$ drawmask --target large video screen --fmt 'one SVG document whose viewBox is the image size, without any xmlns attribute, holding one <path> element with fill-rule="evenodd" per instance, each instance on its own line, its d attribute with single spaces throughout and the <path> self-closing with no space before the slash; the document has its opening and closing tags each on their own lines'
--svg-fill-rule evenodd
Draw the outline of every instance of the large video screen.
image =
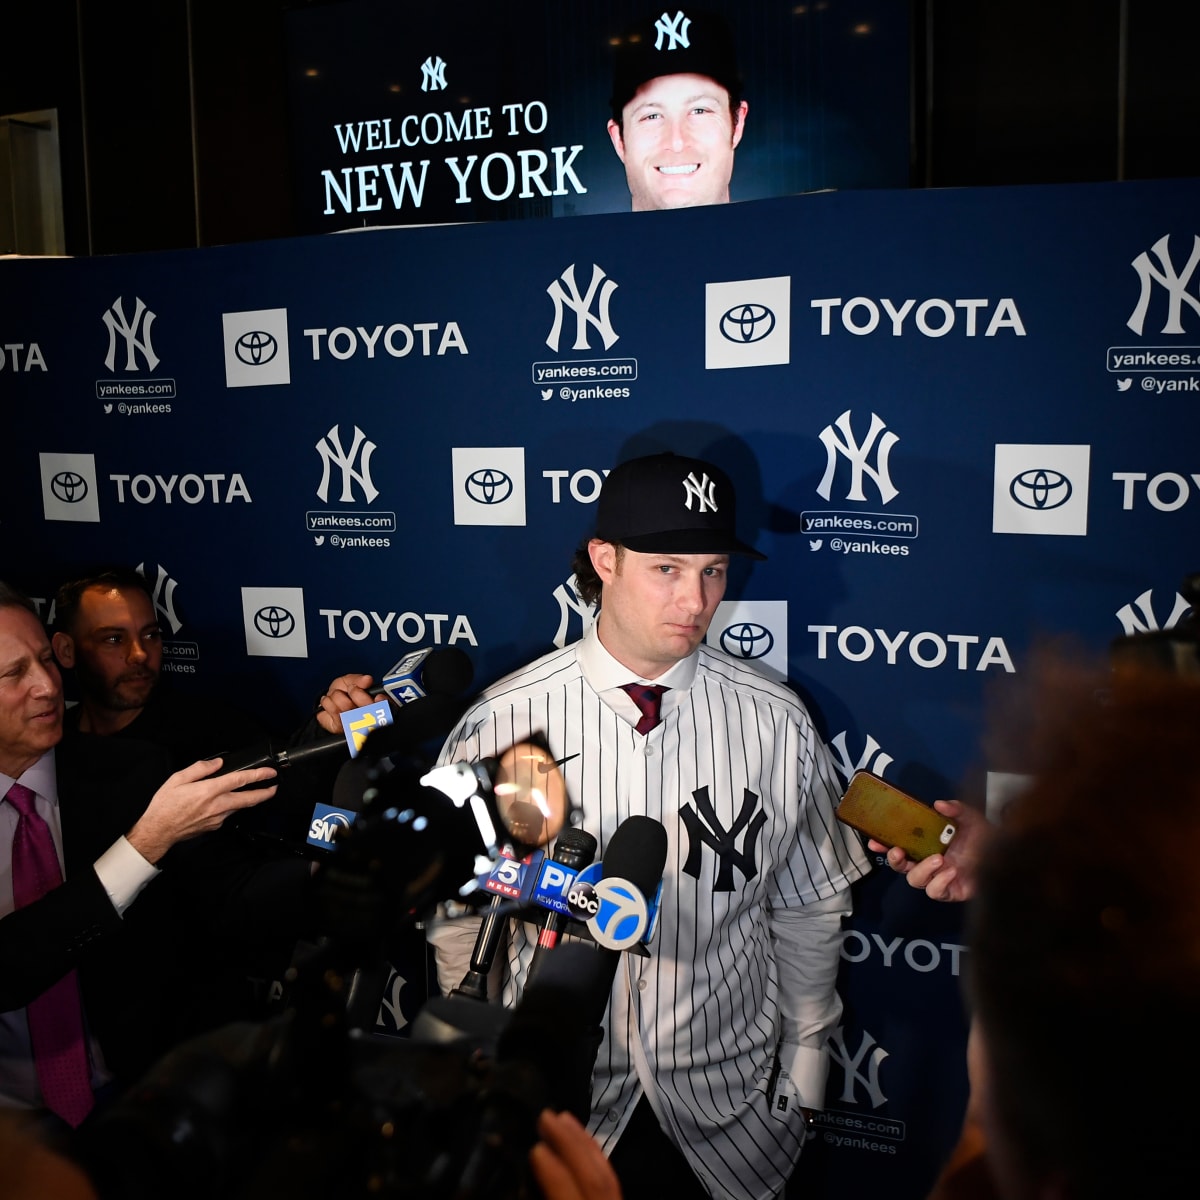
<svg viewBox="0 0 1200 1200">
<path fill-rule="evenodd" d="M 325 232 L 371 226 L 539 218 L 753 199 L 818 190 L 908 186 L 911 130 L 910 0 L 711 0 L 702 8 L 633 0 L 527 0 L 512 6 L 460 0 L 421 4 L 391 0 L 357 0 L 293 10 L 286 15 L 295 205 L 301 233 Z"/>
</svg>

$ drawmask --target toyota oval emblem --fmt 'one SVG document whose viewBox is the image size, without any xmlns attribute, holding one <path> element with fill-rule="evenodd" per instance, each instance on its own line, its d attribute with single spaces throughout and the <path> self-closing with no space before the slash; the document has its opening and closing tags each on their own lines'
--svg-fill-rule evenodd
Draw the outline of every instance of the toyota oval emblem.
<svg viewBox="0 0 1200 1200">
<path fill-rule="evenodd" d="M 240 335 L 235 344 L 235 354 L 242 363 L 255 366 L 268 364 L 275 356 L 278 350 L 278 344 L 274 336 L 265 331 L 250 331 Z"/>
<path fill-rule="evenodd" d="M 720 636 L 720 644 L 722 649 L 731 656 L 746 659 L 755 659 L 764 657 L 773 649 L 774 643 L 773 635 L 766 627 L 756 623 L 742 622 L 727 627 Z"/>
<path fill-rule="evenodd" d="M 465 481 L 465 492 L 475 502 L 487 505 L 501 504 L 512 495 L 514 488 L 513 480 L 502 471 L 488 468 L 480 468 L 470 474 Z"/>
<path fill-rule="evenodd" d="M 1050 510 L 1060 507 L 1069 500 L 1073 492 L 1070 480 L 1062 473 L 1048 469 L 1036 468 L 1023 471 L 1012 479 L 1009 489 L 1010 495 L 1015 502 L 1023 507 L 1038 510 Z"/>
<path fill-rule="evenodd" d="M 295 628 L 295 618 L 287 609 L 276 605 L 268 605 L 258 610 L 254 615 L 253 621 L 256 629 L 266 637 L 277 639 L 285 637 L 291 634 Z"/>
<path fill-rule="evenodd" d="M 720 331 L 727 340 L 744 344 L 754 343 L 768 337 L 775 327 L 776 319 L 772 310 L 760 304 L 747 303 L 731 307 L 720 319 Z"/>
<path fill-rule="evenodd" d="M 62 502 L 69 503 L 78 503 L 85 499 L 88 493 L 88 484 L 85 478 L 76 472 L 72 471 L 62 471 L 52 477 L 50 485 L 53 495 Z"/>
</svg>

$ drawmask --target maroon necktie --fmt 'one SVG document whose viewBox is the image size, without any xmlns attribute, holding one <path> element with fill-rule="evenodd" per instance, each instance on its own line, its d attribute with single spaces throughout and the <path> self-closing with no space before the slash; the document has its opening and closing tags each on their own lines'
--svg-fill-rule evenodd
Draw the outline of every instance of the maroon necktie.
<svg viewBox="0 0 1200 1200">
<path fill-rule="evenodd" d="M 635 728 L 638 733 L 647 734 L 660 723 L 660 708 L 662 695 L 669 689 L 661 685 L 650 685 L 637 683 L 621 686 L 623 690 L 632 698 L 643 714 Z"/>
<path fill-rule="evenodd" d="M 73 970 L 28 1004 L 26 1012 L 38 1080 L 46 1106 L 76 1128 L 94 1107 L 90 1063 L 85 1036 L 78 980 Z M 18 812 L 19 818 L 12 842 L 12 883 L 15 908 L 25 907 L 62 883 L 62 875 L 49 826 L 34 808 L 35 792 L 15 782 L 5 797 Z"/>
</svg>

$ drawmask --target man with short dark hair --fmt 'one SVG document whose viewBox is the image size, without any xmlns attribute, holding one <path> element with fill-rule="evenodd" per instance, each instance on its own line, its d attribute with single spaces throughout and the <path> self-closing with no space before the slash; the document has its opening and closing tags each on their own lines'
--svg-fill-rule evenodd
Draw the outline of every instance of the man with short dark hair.
<svg viewBox="0 0 1200 1200">
<path fill-rule="evenodd" d="M 623 821 L 636 814 L 663 822 L 668 847 L 658 927 L 648 958 L 625 954 L 618 969 L 594 1076 L 590 1128 L 610 1155 L 628 1198 L 714 1196 L 756 1200 L 779 1195 L 799 1155 L 811 1110 L 822 1106 L 827 1068 L 825 1041 L 842 1011 L 836 988 L 842 917 L 850 911 L 849 885 L 869 868 L 858 840 L 832 817 L 840 786 L 829 754 L 795 692 L 703 642 L 725 588 L 730 555 L 764 557 L 736 536 L 734 489 L 727 475 L 711 463 L 668 453 L 626 461 L 613 470 L 602 487 L 584 574 L 600 592 L 599 618 L 581 641 L 556 650 L 487 689 L 450 734 L 441 761 L 484 760 L 539 734 L 561 766 L 569 795 L 602 853 Z M 466 973 L 477 923 L 463 919 L 431 930 L 443 991 L 456 987 Z M 515 1005 L 527 979 L 537 937 L 533 925 L 512 922 L 504 1000 Z"/>
<path fill-rule="evenodd" d="M 167 961 L 181 961 L 180 942 L 187 934 L 167 916 L 177 880 L 165 863 L 175 846 L 219 827 L 230 811 L 258 804 L 273 794 L 275 787 L 251 787 L 275 776 L 272 768 L 257 768 L 216 776 L 220 761 L 198 762 L 169 776 L 165 756 L 139 743 L 105 745 L 103 761 L 83 752 L 57 759 L 64 715 L 61 682 L 49 641 L 31 602 L 16 590 L 0 582 L 0 962 L 0 1102 L 19 1107 L 47 1107 L 75 1126 L 90 1112 L 95 1090 L 116 1076 L 128 1082 L 166 1047 L 155 1040 L 168 1014 L 154 996 L 154 981 L 168 977 Z M 153 884 L 150 900 L 134 905 L 143 889 Z"/>
<path fill-rule="evenodd" d="M 743 136 L 748 104 L 743 100 L 732 36 L 723 19 L 711 12 L 678 10 L 673 16 L 667 12 L 630 30 L 616 49 L 608 131 L 616 153 L 624 165 L 634 211 L 676 208 L 729 202 L 734 153 Z"/>
</svg>

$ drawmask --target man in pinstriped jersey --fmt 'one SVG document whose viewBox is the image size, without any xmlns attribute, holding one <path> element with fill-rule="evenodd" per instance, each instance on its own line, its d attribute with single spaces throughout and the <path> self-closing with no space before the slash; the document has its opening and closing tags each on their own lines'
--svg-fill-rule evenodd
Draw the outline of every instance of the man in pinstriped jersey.
<svg viewBox="0 0 1200 1200">
<path fill-rule="evenodd" d="M 849 885 L 869 869 L 860 843 L 832 815 L 840 789 L 829 754 L 794 692 L 703 642 L 723 593 L 731 554 L 764 557 L 736 537 L 734 492 L 725 472 L 705 461 L 662 454 L 628 461 L 611 471 L 599 498 L 596 535 L 576 555 L 576 574 L 584 600 L 600 600 L 599 618 L 581 641 L 549 654 L 487 689 L 448 738 L 441 761 L 482 760 L 536 733 L 546 738 L 601 855 L 617 826 L 635 813 L 661 820 L 668 834 L 668 850 L 658 928 L 648 959 L 625 954 L 618 969 L 594 1075 L 590 1127 L 618 1171 L 626 1198 L 710 1196 L 760 1200 L 779 1195 L 799 1155 L 812 1109 L 822 1107 L 827 1066 L 824 1044 L 842 1012 L 835 988 L 842 917 L 850 911 Z M 447 923 L 431 931 L 443 990 L 452 989 L 466 972 L 476 930 L 470 921 Z M 503 989 L 506 1005 L 518 1000 L 537 939 L 533 926 L 513 921 Z M 642 734 L 643 712 L 624 688 L 639 683 L 664 687 L 658 723 Z"/>
</svg>

